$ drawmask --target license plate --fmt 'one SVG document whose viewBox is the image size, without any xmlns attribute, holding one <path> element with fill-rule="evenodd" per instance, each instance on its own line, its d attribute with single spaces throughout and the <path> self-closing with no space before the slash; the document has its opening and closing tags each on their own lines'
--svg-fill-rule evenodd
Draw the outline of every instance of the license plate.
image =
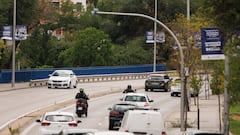
<svg viewBox="0 0 240 135">
<path fill-rule="evenodd" d="M 83 108 L 82 107 L 78 107 L 78 110 L 82 110 Z"/>
</svg>

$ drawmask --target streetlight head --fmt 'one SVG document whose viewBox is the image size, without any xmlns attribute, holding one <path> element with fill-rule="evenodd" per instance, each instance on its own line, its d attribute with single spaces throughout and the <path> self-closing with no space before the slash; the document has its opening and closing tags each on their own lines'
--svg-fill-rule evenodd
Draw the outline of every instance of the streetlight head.
<svg viewBox="0 0 240 135">
<path fill-rule="evenodd" d="M 99 12 L 98 8 L 94 8 L 92 12 L 92 14 L 95 14 L 93 15 L 97 14 L 98 10 Z"/>
</svg>

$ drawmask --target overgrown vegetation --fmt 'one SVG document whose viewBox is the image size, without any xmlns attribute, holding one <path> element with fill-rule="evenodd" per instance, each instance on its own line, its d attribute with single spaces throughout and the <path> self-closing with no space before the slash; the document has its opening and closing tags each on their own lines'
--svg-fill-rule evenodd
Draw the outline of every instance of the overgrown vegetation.
<svg viewBox="0 0 240 135">
<path fill-rule="evenodd" d="M 236 135 L 240 134 L 240 127 L 239 129 L 240 125 L 240 104 L 236 104 L 236 105 L 231 106 L 230 111 L 231 115 L 230 116 L 230 131 L 235 135 Z"/>
</svg>

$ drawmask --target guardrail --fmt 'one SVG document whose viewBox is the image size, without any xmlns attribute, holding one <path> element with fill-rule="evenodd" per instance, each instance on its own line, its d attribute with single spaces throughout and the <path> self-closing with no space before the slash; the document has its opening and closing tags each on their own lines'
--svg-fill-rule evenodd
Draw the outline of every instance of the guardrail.
<svg viewBox="0 0 240 135">
<path fill-rule="evenodd" d="M 129 80 L 140 79 L 144 79 L 148 78 L 149 74 L 153 74 L 153 72 L 148 72 L 149 73 L 134 73 L 116 74 L 111 74 L 97 75 L 93 75 L 77 76 L 78 82 L 79 83 L 83 83 L 100 82 L 114 81 Z M 30 80 L 29 85 L 31 87 L 37 87 L 46 86 L 47 84 L 48 79 L 40 79 L 36 80 Z M 174 70 L 175 71 L 166 71 L 154 72 L 155 73 L 167 74 L 171 76 L 178 76 L 178 72 Z"/>
</svg>

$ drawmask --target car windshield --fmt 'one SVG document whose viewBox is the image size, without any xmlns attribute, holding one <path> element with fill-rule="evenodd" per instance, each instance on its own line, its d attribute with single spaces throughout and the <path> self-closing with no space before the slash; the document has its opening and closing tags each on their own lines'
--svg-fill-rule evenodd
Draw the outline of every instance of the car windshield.
<svg viewBox="0 0 240 135">
<path fill-rule="evenodd" d="M 135 105 L 127 104 L 118 104 L 114 105 L 113 111 L 114 110 L 121 111 L 121 112 L 126 111 L 132 108 L 135 108 Z"/>
<path fill-rule="evenodd" d="M 125 101 L 140 102 L 146 102 L 147 101 L 145 97 L 146 96 L 126 96 L 125 99 Z"/>
<path fill-rule="evenodd" d="M 163 80 L 165 78 L 162 76 L 150 76 L 150 79 L 153 80 Z"/>
<path fill-rule="evenodd" d="M 49 115 L 45 117 L 45 120 L 53 122 L 70 122 L 74 120 L 75 119 L 71 116 L 67 115 Z"/>
<path fill-rule="evenodd" d="M 69 76 L 69 73 L 63 72 L 61 72 L 57 71 L 59 72 L 54 72 L 52 76 L 58 76 L 65 77 Z"/>
</svg>

